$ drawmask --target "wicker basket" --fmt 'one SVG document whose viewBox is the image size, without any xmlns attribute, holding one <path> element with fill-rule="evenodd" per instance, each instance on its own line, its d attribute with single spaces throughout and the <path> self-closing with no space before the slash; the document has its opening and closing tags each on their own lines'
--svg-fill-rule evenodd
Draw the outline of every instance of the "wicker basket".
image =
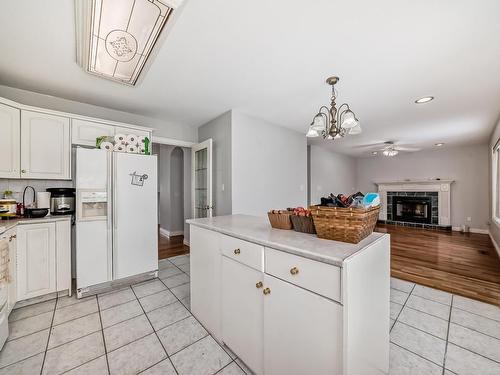
<svg viewBox="0 0 500 375">
<path fill-rule="evenodd" d="M 292 215 L 292 211 L 288 211 L 290 212 L 286 212 L 276 213 L 268 212 L 268 216 L 271 226 L 276 229 L 291 230 L 292 228 L 292 223 L 290 218 Z"/>
<path fill-rule="evenodd" d="M 380 205 L 369 209 L 355 208 L 323 207 L 325 206 L 311 206 L 310 209 L 312 213 L 318 237 L 326 239 L 352 243 L 357 243 L 372 233 L 377 222 L 379 214 Z"/>
<path fill-rule="evenodd" d="M 298 232 L 300 232 L 312 234 L 316 234 L 316 231 L 314 225 L 313 218 L 311 217 L 300 216 L 296 215 L 292 215 L 291 220 L 293 225 L 293 229 Z"/>
</svg>

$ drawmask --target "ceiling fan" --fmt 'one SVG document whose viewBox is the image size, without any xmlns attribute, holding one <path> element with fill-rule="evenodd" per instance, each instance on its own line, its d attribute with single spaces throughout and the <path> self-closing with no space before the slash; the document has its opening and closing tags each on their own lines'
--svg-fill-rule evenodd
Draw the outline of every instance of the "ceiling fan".
<svg viewBox="0 0 500 375">
<path fill-rule="evenodd" d="M 386 142 L 372 144 L 368 145 L 358 146 L 358 148 L 366 148 L 373 151 L 370 152 L 374 155 L 377 155 L 380 151 L 384 156 L 391 157 L 395 156 L 402 152 L 414 152 L 419 151 L 422 149 L 417 147 L 412 147 L 411 145 L 407 145 L 394 141 L 384 141 Z"/>
</svg>

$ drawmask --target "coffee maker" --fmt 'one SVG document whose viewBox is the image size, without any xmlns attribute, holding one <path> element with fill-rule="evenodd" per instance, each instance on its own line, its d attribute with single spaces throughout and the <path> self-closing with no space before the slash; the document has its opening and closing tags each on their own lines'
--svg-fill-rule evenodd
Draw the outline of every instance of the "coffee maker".
<svg viewBox="0 0 500 375">
<path fill-rule="evenodd" d="M 51 215 L 65 215 L 74 214 L 75 210 L 75 188 L 47 188 L 46 190 L 51 193 L 50 204 L 50 209 Z"/>
</svg>

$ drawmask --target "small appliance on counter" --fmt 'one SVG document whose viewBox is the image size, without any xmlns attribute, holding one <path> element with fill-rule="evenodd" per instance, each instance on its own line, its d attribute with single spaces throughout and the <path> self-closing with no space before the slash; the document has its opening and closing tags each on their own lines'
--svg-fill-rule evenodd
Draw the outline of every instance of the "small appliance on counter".
<svg viewBox="0 0 500 375">
<path fill-rule="evenodd" d="M 29 186 L 26 186 L 23 192 L 23 203 L 24 211 L 23 216 L 30 218 L 42 218 L 46 216 L 49 212 L 49 208 L 36 208 L 36 193 L 35 189 L 31 186 L 27 185 Z M 30 188 L 33 192 L 33 202 L 28 206 L 25 201 L 26 191 Z"/>
<path fill-rule="evenodd" d="M 51 194 L 50 201 L 50 211 L 52 215 L 65 215 L 74 214 L 75 210 L 75 188 L 47 188 L 46 190 Z"/>
</svg>

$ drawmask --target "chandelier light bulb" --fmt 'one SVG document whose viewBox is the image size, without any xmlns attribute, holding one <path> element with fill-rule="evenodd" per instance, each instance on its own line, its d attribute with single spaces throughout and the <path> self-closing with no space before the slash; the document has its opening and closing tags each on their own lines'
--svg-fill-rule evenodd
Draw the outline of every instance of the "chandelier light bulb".
<svg viewBox="0 0 500 375">
<path fill-rule="evenodd" d="M 357 121 L 353 112 L 349 110 L 347 111 L 346 111 L 342 117 L 342 122 L 341 127 L 345 129 L 350 129 L 356 126 L 357 125 Z"/>
<path fill-rule="evenodd" d="M 324 130 L 326 126 L 324 117 L 320 114 L 317 114 L 314 118 L 312 123 L 311 124 L 311 129 L 318 131 Z"/>
<path fill-rule="evenodd" d="M 362 129 L 358 121 L 357 124 L 353 127 L 349 129 L 349 134 L 352 135 L 360 134 L 362 131 Z"/>
<path fill-rule="evenodd" d="M 306 137 L 310 138 L 319 137 L 319 135 L 320 135 L 318 131 L 312 128 L 312 126 L 311 126 L 308 131 L 306 135 Z"/>
</svg>

